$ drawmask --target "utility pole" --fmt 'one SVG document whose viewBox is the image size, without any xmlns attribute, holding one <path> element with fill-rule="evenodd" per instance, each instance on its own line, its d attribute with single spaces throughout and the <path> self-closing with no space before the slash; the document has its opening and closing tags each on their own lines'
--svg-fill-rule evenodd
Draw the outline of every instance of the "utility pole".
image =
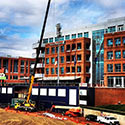
<svg viewBox="0 0 125 125">
<path fill-rule="evenodd" d="M 59 72 L 60 74 L 59 69 L 60 69 L 59 64 L 60 51 L 60 43 L 58 42 L 57 46 L 58 44 L 58 62 L 57 60 L 58 64 L 58 72 L 57 83 L 59 86 Z M 60 41 L 61 33 L 61 26 L 59 22 L 56 26 L 57 35 L 58 41 Z"/>
</svg>

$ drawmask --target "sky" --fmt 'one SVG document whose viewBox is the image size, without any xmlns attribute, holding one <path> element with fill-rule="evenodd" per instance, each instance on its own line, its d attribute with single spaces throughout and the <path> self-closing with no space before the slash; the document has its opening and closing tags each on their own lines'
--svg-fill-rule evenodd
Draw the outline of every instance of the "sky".
<svg viewBox="0 0 125 125">
<path fill-rule="evenodd" d="M 32 44 L 36 42 L 40 39 L 41 29 L 42 29 L 45 12 L 48 0 L 1 0 L 0 5 L 0 56 L 11 55 L 15 57 L 21 56 L 24 57 L 32 57 L 32 53 L 34 53 L 34 51 L 32 48 Z M 107 19 L 120 17 L 125 16 L 125 0 L 51 0 L 51 4 L 50 8 L 46 27 L 45 32 L 56 32 L 56 28 L 55 27 L 57 23 L 61 23 L 62 28 L 62 32 L 64 30 L 72 29 L 74 28 L 92 24 L 96 24 L 103 21 L 106 21 Z"/>
</svg>

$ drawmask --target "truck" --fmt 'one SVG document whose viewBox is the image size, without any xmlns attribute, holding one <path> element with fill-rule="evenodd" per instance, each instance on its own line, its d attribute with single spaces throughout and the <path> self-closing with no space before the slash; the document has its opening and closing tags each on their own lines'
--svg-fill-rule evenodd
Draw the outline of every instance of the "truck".
<svg viewBox="0 0 125 125">
<path fill-rule="evenodd" d="M 120 125 L 119 121 L 115 118 L 111 116 L 97 116 L 97 120 L 99 123 L 103 123 L 111 125 Z"/>
</svg>

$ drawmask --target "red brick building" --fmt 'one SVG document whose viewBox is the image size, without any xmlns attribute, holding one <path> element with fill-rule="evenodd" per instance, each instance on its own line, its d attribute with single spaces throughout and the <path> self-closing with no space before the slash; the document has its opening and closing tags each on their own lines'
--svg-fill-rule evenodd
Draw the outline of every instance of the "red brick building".
<svg viewBox="0 0 125 125">
<path fill-rule="evenodd" d="M 25 58 L 21 57 L 17 58 L 7 57 L 0 57 L 0 69 L 3 69 L 4 67 L 4 72 L 6 76 L 6 80 L 2 81 L 1 79 L 1 83 L 9 83 L 7 84 L 12 83 L 12 84 L 16 83 L 25 83 L 29 82 L 29 77 L 31 74 L 32 70 L 31 65 L 34 63 L 35 59 L 31 58 Z"/>
<path fill-rule="evenodd" d="M 112 87 L 125 87 L 125 31 L 121 32 L 120 32 L 105 34 L 104 37 L 104 82 L 105 86 Z"/>
<path fill-rule="evenodd" d="M 90 70 L 90 49 L 89 51 L 90 43 L 90 39 L 88 38 L 76 38 L 78 39 L 66 40 L 64 44 L 64 41 L 61 41 L 59 47 L 60 48 L 59 55 L 59 70 L 60 82 L 67 81 L 67 83 L 73 83 L 77 81 L 79 83 L 89 83 L 90 75 L 89 68 Z M 45 70 L 44 68 L 45 77 L 44 79 L 48 80 L 50 79 L 52 81 L 57 80 L 58 68 L 57 62 L 58 52 L 58 48 L 57 41 L 56 43 L 52 43 L 46 44 L 45 49 Z"/>
</svg>

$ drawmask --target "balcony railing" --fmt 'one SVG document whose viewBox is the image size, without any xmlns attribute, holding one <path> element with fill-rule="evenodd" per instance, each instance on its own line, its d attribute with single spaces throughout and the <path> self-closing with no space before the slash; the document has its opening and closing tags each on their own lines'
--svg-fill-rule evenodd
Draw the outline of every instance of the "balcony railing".
<svg viewBox="0 0 125 125">
<path fill-rule="evenodd" d="M 43 78 L 44 76 L 44 74 L 38 73 L 36 73 L 35 76 L 35 78 Z"/>
<path fill-rule="evenodd" d="M 41 68 L 45 67 L 45 64 L 38 63 L 36 67 L 37 68 Z M 35 64 L 32 64 L 31 67 L 33 69 Z"/>
</svg>

